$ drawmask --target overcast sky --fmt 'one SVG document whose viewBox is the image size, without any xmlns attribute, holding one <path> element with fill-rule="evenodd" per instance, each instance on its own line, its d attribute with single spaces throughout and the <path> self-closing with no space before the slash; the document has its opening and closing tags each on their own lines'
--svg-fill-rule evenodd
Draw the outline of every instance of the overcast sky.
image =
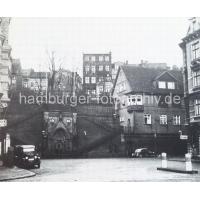
<svg viewBox="0 0 200 200">
<path fill-rule="evenodd" d="M 42 70 L 47 69 L 46 62 L 47 57 L 46 50 L 55 51 L 58 58 L 63 59 L 63 68 L 69 69 L 78 68 L 80 73 L 82 70 L 82 53 L 106 53 L 110 51 L 112 52 L 112 62 L 129 60 L 129 63 L 138 63 L 142 60 L 146 60 L 150 62 L 165 62 L 171 66 L 173 65 L 182 66 L 182 52 L 178 45 L 181 40 L 186 34 L 189 24 L 188 18 L 12 18 L 10 29 L 10 35 L 9 42 L 12 47 L 12 56 L 15 58 L 20 58 L 23 68 L 33 68 L 37 70 Z"/>
</svg>

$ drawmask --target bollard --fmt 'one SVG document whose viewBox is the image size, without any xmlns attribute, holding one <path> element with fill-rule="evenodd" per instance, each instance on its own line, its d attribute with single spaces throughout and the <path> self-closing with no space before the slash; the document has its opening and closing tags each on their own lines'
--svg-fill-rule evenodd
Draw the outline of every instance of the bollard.
<svg viewBox="0 0 200 200">
<path fill-rule="evenodd" d="M 162 168 L 167 168 L 167 154 L 166 153 L 162 153 L 161 155 L 162 159 Z"/>
<path fill-rule="evenodd" d="M 191 159 L 192 155 L 189 153 L 188 153 L 186 154 L 185 155 L 186 169 L 186 171 L 192 171 L 192 164 Z"/>
</svg>

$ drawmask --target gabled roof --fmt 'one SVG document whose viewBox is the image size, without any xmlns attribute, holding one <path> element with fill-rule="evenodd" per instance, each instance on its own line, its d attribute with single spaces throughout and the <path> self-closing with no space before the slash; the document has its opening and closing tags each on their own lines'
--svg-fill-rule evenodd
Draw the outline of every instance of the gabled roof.
<svg viewBox="0 0 200 200">
<path fill-rule="evenodd" d="M 181 70 L 170 70 L 158 68 L 148 68 L 142 67 L 138 65 L 137 67 L 124 65 L 123 67 L 122 65 L 118 71 L 118 75 L 120 70 L 124 70 L 123 71 L 128 81 L 131 88 L 131 92 L 136 92 L 155 93 L 165 93 L 170 91 L 168 90 L 162 89 L 158 89 L 155 84 L 156 78 L 158 78 L 158 77 L 166 72 L 170 74 L 172 78 L 173 77 L 176 79 L 173 81 L 177 82 L 178 86 L 178 89 L 173 90 L 169 90 L 173 93 L 182 94 L 183 92 L 183 78 Z"/>
</svg>

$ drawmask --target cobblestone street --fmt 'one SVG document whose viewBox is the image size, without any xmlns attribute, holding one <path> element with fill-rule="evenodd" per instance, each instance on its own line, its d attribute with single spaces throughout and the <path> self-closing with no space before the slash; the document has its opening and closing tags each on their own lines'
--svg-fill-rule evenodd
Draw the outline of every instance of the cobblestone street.
<svg viewBox="0 0 200 200">
<path fill-rule="evenodd" d="M 111 159 L 52 159 L 42 160 L 41 169 L 32 169 L 31 171 L 36 173 L 36 177 L 27 178 L 15 181 L 176 181 L 200 181 L 200 174 L 193 175 L 173 173 L 171 172 L 158 171 L 156 167 L 160 167 L 161 163 L 160 159 L 144 158 L 140 159 L 134 158 L 133 159 L 127 158 L 115 158 Z M 175 161 L 168 162 L 168 166 L 178 169 L 184 169 L 186 163 Z M 196 170 L 200 170 L 200 163 L 194 163 L 192 167 Z"/>
</svg>

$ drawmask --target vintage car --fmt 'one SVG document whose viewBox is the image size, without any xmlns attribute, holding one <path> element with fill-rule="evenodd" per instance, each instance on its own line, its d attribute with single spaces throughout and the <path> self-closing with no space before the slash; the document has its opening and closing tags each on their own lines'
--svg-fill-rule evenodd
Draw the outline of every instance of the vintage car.
<svg viewBox="0 0 200 200">
<path fill-rule="evenodd" d="M 35 147 L 34 145 L 18 145 L 14 147 L 14 162 L 16 166 L 24 168 L 28 168 L 35 167 L 40 168 L 40 162 L 41 164 L 40 157 L 39 153 L 36 152 Z"/>
<path fill-rule="evenodd" d="M 154 152 L 149 150 L 150 149 L 144 148 L 139 148 L 141 149 L 136 149 L 134 153 L 132 153 L 132 157 L 140 157 L 138 158 L 147 157 L 154 157 L 155 155 L 155 153 Z"/>
</svg>

